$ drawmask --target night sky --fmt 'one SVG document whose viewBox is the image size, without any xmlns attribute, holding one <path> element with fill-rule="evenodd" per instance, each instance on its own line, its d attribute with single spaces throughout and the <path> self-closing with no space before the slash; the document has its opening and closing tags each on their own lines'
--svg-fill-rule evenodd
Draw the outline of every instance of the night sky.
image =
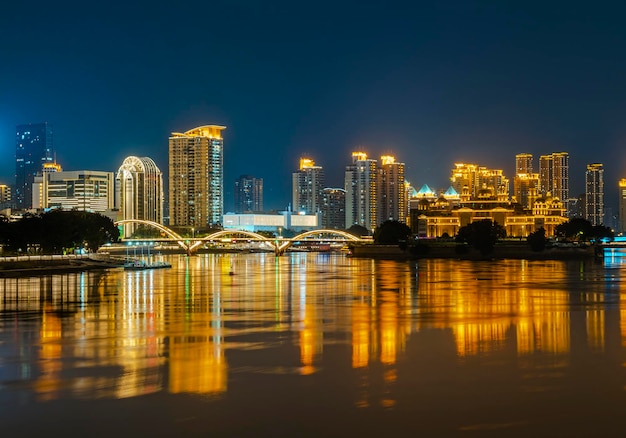
<svg viewBox="0 0 626 438">
<path fill-rule="evenodd" d="M 260 1 L 225 0 L 196 2 L 75 2 L 11 1 L 0 4 L 0 183 L 14 183 L 15 124 L 49 121 L 53 126 L 57 160 L 66 171 L 83 169 L 116 171 L 127 155 L 151 156 L 167 177 L 169 135 L 206 124 L 225 124 L 225 210 L 232 208 L 234 179 L 243 173 L 265 178 L 265 209 L 284 209 L 291 200 L 291 173 L 297 169 L 299 157 L 307 154 L 326 170 L 327 186 L 343 187 L 343 170 L 356 149 L 364 150 L 374 159 L 389 153 L 406 164 L 407 179 L 417 188 L 424 184 L 446 190 L 454 162 L 471 162 L 503 170 L 513 183 L 515 153 L 533 153 L 537 172 L 539 155 L 562 151 L 570 152 L 570 197 L 583 192 L 586 163 L 605 163 L 605 204 L 617 211 L 617 181 L 626 175 L 626 7 L 616 2 L 499 1 L 476 2 Z"/>
</svg>

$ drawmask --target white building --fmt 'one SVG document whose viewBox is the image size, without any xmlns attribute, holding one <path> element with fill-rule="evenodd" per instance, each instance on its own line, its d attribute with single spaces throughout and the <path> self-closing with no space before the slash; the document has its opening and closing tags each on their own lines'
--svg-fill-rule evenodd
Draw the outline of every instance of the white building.
<svg viewBox="0 0 626 438">
<path fill-rule="evenodd" d="M 81 211 L 96 212 L 103 213 L 114 209 L 114 172 L 80 170 L 75 171 L 45 172 L 35 177 L 33 185 L 33 208 L 40 209 L 62 208 L 68 210 L 75 209 Z"/>
<path fill-rule="evenodd" d="M 266 231 L 275 233 L 279 235 L 285 230 L 290 230 L 296 232 L 302 232 L 320 228 L 320 219 L 319 215 L 314 215 L 294 214 L 288 211 L 277 214 L 225 214 L 223 217 L 223 228 L 226 230 L 238 230 L 251 232 Z"/>
</svg>

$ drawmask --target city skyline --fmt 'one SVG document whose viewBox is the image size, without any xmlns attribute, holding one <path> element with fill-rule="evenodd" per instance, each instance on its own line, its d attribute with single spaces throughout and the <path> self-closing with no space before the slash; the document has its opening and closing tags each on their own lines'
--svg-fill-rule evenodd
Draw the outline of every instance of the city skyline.
<svg viewBox="0 0 626 438">
<path fill-rule="evenodd" d="M 193 10 L 141 4 L 104 8 L 96 13 L 38 2 L 5 5 L 1 19 L 3 64 L 12 67 L 0 70 L 0 157 L 0 184 L 13 184 L 15 125 L 48 121 L 54 128 L 56 159 L 66 168 L 114 171 L 126 156 L 150 156 L 162 170 L 166 168 L 169 133 L 211 123 L 230 127 L 225 136 L 224 171 L 226 211 L 233 208 L 233 180 L 245 173 L 264 179 L 266 209 L 284 209 L 291 198 L 288 182 L 301 156 L 308 155 L 325 169 L 328 187 L 341 187 L 343 171 L 353 150 L 362 150 L 374 158 L 390 154 L 406 164 L 405 177 L 415 186 L 447 187 L 450 167 L 456 162 L 471 162 L 502 170 L 511 181 L 515 175 L 514 154 L 527 152 L 537 157 L 557 151 L 569 152 L 570 197 L 585 193 L 585 170 L 588 163 L 605 163 L 605 205 L 617 211 L 618 181 L 626 175 L 626 124 L 620 119 L 626 105 L 626 93 L 621 84 L 626 68 L 626 61 L 617 56 L 626 46 L 626 34 L 620 21 L 624 6 L 590 8 L 583 3 L 519 5 L 455 2 L 439 5 L 360 3 L 300 5 L 284 2 L 232 2 L 211 5 L 211 32 L 203 32 L 208 5 L 192 4 Z M 185 34 L 172 31 L 170 22 L 187 22 Z M 183 59 L 194 59 L 194 69 L 180 68 Z"/>
</svg>

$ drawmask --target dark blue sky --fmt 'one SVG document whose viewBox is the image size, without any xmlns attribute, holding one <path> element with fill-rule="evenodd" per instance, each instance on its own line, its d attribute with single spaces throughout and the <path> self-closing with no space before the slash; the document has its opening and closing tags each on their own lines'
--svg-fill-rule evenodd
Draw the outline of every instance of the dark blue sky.
<svg viewBox="0 0 626 438">
<path fill-rule="evenodd" d="M 343 186 L 343 170 L 353 150 L 362 149 L 375 159 L 389 152 L 407 164 L 407 177 L 418 189 L 424 182 L 435 188 L 447 188 L 453 162 L 472 162 L 504 170 L 512 183 L 515 153 L 528 152 L 537 156 L 557 151 L 570 152 L 571 196 L 583 192 L 586 163 L 605 163 L 606 205 L 617 209 L 617 180 L 626 176 L 626 27 L 623 23 L 626 7 L 616 2 L 412 2 L 324 1 L 306 2 L 225 0 L 196 2 L 15 2 L 0 5 L 0 183 L 13 183 L 15 124 L 46 121 L 53 124 L 57 159 L 65 170 L 91 169 L 115 171 L 127 155 L 149 156 L 167 173 L 168 134 L 206 124 L 225 124 L 225 208 L 231 208 L 233 180 L 242 173 L 265 178 L 265 208 L 282 209 L 291 201 L 291 173 L 297 168 L 299 157 L 306 154 L 326 169 L 328 186 Z"/>
</svg>

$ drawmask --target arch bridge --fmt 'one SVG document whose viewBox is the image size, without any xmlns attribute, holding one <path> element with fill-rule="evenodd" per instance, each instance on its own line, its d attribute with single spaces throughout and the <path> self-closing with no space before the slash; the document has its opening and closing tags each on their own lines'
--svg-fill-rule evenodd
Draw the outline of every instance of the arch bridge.
<svg viewBox="0 0 626 438">
<path fill-rule="evenodd" d="M 114 222 L 116 226 L 128 224 L 139 224 L 148 226 L 154 228 L 168 236 L 167 238 L 149 239 L 153 240 L 175 242 L 189 255 L 196 253 L 201 247 L 207 243 L 216 242 L 222 242 L 226 238 L 230 238 L 234 241 L 241 240 L 264 242 L 268 244 L 274 251 L 276 255 L 281 255 L 296 242 L 354 242 L 371 243 L 371 240 L 362 239 L 344 231 L 327 229 L 321 229 L 304 232 L 291 238 L 284 238 L 268 237 L 252 232 L 240 230 L 221 230 L 202 237 L 184 237 L 167 227 L 159 223 L 147 220 L 133 219 L 125 219 Z M 128 241 L 140 241 L 146 239 L 122 239 Z"/>
</svg>

